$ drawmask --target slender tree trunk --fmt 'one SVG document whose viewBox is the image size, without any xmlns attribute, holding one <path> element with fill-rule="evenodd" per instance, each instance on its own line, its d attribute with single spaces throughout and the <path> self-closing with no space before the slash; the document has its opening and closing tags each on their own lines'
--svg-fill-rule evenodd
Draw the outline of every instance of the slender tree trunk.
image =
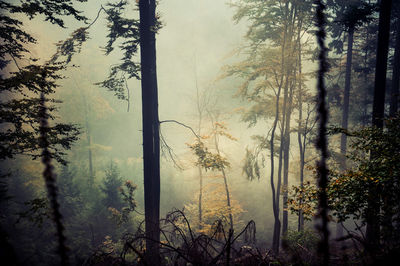
<svg viewBox="0 0 400 266">
<path fill-rule="evenodd" d="M 275 254 L 279 254 L 279 245 L 280 239 L 279 241 L 280 233 L 280 225 L 281 227 L 279 216 L 279 205 L 277 205 L 276 198 L 276 194 L 274 180 L 274 143 L 275 133 L 279 116 L 278 117 L 279 109 L 279 102 L 280 90 L 281 90 L 279 87 L 276 101 L 276 113 L 272 129 L 270 143 L 270 159 L 271 163 L 270 178 L 270 182 L 272 193 L 273 212 L 274 216 L 274 227 L 273 234 L 272 249 Z"/>
<path fill-rule="evenodd" d="M 203 185 L 203 176 L 201 166 L 198 166 L 199 178 L 199 194 L 198 205 L 199 223 L 199 228 L 201 231 L 202 227 L 202 203 Z"/>
<path fill-rule="evenodd" d="M 346 64 L 345 85 L 343 97 L 343 104 L 342 119 L 341 128 L 347 129 L 348 125 L 349 105 L 351 78 L 352 58 L 353 44 L 354 28 L 350 28 L 348 34 L 348 38 L 347 55 Z M 347 149 L 347 135 L 342 133 L 341 138 L 341 143 L 340 150 L 342 158 L 341 157 L 340 166 L 343 172 L 346 168 L 346 161 L 345 157 Z"/>
<path fill-rule="evenodd" d="M 298 33 L 298 66 L 299 78 L 298 101 L 298 111 L 299 109 L 298 118 L 298 131 L 297 133 L 299 149 L 300 159 L 300 186 L 303 190 L 304 182 L 304 158 L 305 152 L 303 147 L 302 136 L 302 132 L 305 131 L 302 124 L 303 116 L 303 104 L 302 93 L 303 95 L 302 86 L 302 66 L 301 49 L 300 30 Z M 298 231 L 304 231 L 304 216 L 301 207 L 299 211 L 298 222 Z M 302 199 L 300 199 L 299 206 L 303 205 L 302 204 Z"/>
<path fill-rule="evenodd" d="M 288 181 L 289 167 L 290 135 L 290 126 L 291 116 L 293 101 L 293 90 L 295 82 L 293 83 L 292 79 L 295 69 L 292 64 L 288 63 L 286 67 L 286 74 L 287 84 L 285 88 L 286 100 L 284 104 L 284 120 L 282 121 L 282 125 L 284 122 L 283 145 L 283 200 L 282 223 L 282 235 L 285 235 L 288 229 L 288 212 L 287 208 L 288 192 Z M 290 59 L 294 54 L 296 45 L 291 45 L 294 40 L 294 28 L 296 20 L 297 14 L 297 8 L 295 4 L 291 4 L 290 13 L 289 17 L 290 21 L 288 36 L 288 55 Z"/>
<path fill-rule="evenodd" d="M 279 254 L 281 224 L 279 216 L 280 212 L 280 207 L 279 203 L 281 180 L 282 156 L 282 141 L 281 144 L 279 157 L 278 176 L 278 182 L 277 187 L 275 190 L 274 177 L 274 144 L 276 127 L 279 120 L 279 116 L 280 110 L 279 106 L 280 100 L 280 96 L 283 85 L 285 74 L 285 52 L 287 39 L 288 27 L 287 20 L 289 13 L 289 1 L 287 1 L 285 5 L 285 23 L 283 31 L 283 39 L 281 49 L 281 66 L 280 81 L 278 85 L 278 89 L 276 93 L 275 116 L 271 133 L 270 144 L 271 167 L 270 174 L 270 182 L 272 193 L 272 197 L 274 220 L 274 225 L 272 247 L 273 252 L 277 255 Z M 285 80 L 285 86 L 287 86 L 287 80 Z M 281 131 L 281 137 L 283 136 Z"/>
<path fill-rule="evenodd" d="M 297 28 L 297 64 L 296 62 L 297 67 L 295 70 L 295 78 L 298 70 L 298 80 L 296 77 L 295 79 L 295 87 L 298 83 L 298 88 L 297 107 L 299 112 L 298 115 L 298 124 L 297 137 L 299 149 L 300 161 L 300 186 L 302 190 L 304 186 L 304 176 L 305 156 L 305 152 L 306 138 L 304 138 L 304 143 L 302 140 L 302 135 L 306 136 L 306 128 L 307 127 L 303 128 L 303 106 L 302 69 L 302 55 L 301 32 L 303 23 L 302 22 L 302 13 L 300 13 L 300 17 Z M 303 211 L 300 207 L 298 218 L 298 231 L 304 231 L 304 218 Z M 300 198 L 299 205 L 301 207 L 303 202 Z"/>
<path fill-rule="evenodd" d="M 349 103 L 351 84 L 352 59 L 353 51 L 353 47 L 354 27 L 350 27 L 348 33 L 348 40 L 346 62 L 345 85 L 343 97 L 343 101 L 342 120 L 341 127 L 346 130 L 348 127 Z M 342 132 L 341 138 L 341 142 L 340 151 L 341 155 L 340 162 L 340 169 L 342 172 L 346 170 L 346 163 L 347 141 L 347 135 Z M 336 223 L 336 238 L 339 238 L 343 236 L 343 227 L 342 223 Z"/>
<path fill-rule="evenodd" d="M 203 185 L 203 177 L 202 168 L 199 164 L 198 166 L 199 180 L 199 195 L 198 204 L 199 224 L 199 228 L 201 231 L 202 227 L 202 205 Z M 202 123 L 203 111 L 200 102 L 200 96 L 197 81 L 197 72 L 195 69 L 196 79 L 196 86 L 197 106 L 199 118 L 198 123 L 198 129 L 197 133 L 201 138 L 201 129 Z"/>
<path fill-rule="evenodd" d="M 398 105 L 400 74 L 400 18 L 397 19 L 396 28 L 396 40 L 394 56 L 393 69 L 392 83 L 391 92 L 390 105 L 389 116 L 392 117 L 397 113 L 398 109 Z"/>
<path fill-rule="evenodd" d="M 290 157 L 289 159 L 290 151 L 290 126 L 291 116 L 293 101 L 293 89 L 294 85 L 291 85 L 290 88 L 288 100 L 289 100 L 287 108 L 285 131 L 284 137 L 285 141 L 284 146 L 284 155 L 283 159 L 284 163 L 283 170 L 284 168 L 283 175 L 283 188 L 284 186 L 283 195 L 283 216 L 282 221 L 283 219 L 282 235 L 286 234 L 288 230 L 288 206 L 287 202 L 288 198 L 288 185 L 289 165 Z"/>
<path fill-rule="evenodd" d="M 381 0 L 380 5 L 379 24 L 378 35 L 377 56 L 375 73 L 374 94 L 372 120 L 372 125 L 378 128 L 383 128 L 383 124 L 385 101 L 386 80 L 387 62 L 389 43 L 391 9 L 392 1 L 390 0 Z M 366 217 L 367 224 L 366 237 L 371 251 L 374 252 L 379 245 L 380 235 L 380 226 L 379 215 L 380 211 L 379 198 L 379 192 L 371 184 L 368 193 L 368 205 Z M 375 155 L 371 154 L 372 160 Z"/>
<path fill-rule="evenodd" d="M 227 179 L 226 174 L 224 169 L 221 170 L 223 171 L 221 171 L 223 175 L 225 189 L 227 200 L 227 205 L 229 209 L 229 215 L 230 225 L 230 229 L 233 230 L 234 225 L 233 221 L 233 217 L 231 207 L 230 195 L 229 188 L 227 181 Z M 219 155 L 219 152 L 218 153 Z"/>
<path fill-rule="evenodd" d="M 160 237 L 159 223 L 160 199 L 160 154 L 158 106 L 158 95 L 156 69 L 156 48 L 155 31 L 156 19 L 155 14 L 156 4 L 156 0 L 141 0 L 139 3 L 140 17 L 140 40 L 141 56 L 142 112 L 143 136 L 144 185 L 145 215 L 146 239 L 146 258 L 151 265 L 160 265 L 159 245 Z"/>
<path fill-rule="evenodd" d="M 89 111 L 88 110 L 89 108 L 85 96 L 83 96 L 85 108 L 85 118 L 86 136 L 88 149 L 88 153 L 89 173 L 89 186 L 92 187 L 94 183 L 94 176 L 93 165 L 92 154 L 91 139 L 91 135 L 89 121 L 88 115 Z"/>
<path fill-rule="evenodd" d="M 222 167 L 221 172 L 223 176 L 225 191 L 226 192 L 227 206 L 229 209 L 229 216 L 230 224 L 230 228 L 232 231 L 234 226 L 233 222 L 233 218 L 231 210 L 231 204 L 229 188 L 227 180 L 227 178 L 225 170 Z M 218 155 L 221 156 L 221 152 L 220 152 L 218 139 L 217 132 L 215 132 L 214 137 L 214 144 Z M 216 129 L 215 127 L 215 131 L 217 131 Z"/>
</svg>

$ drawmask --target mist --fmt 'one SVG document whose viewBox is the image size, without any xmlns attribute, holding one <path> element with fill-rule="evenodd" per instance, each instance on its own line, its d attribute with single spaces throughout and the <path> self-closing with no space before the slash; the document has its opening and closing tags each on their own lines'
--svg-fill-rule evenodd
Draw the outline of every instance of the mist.
<svg viewBox="0 0 400 266">
<path fill-rule="evenodd" d="M 399 248 L 398 161 L 399 130 L 398 99 L 400 59 L 399 7 L 396 1 L 316 1 L 268 1 L 248 0 L 68 1 L 64 4 L 16 0 L 0 1 L 2 37 L 0 53 L 2 82 L 0 91 L 1 135 L 0 187 L 2 259 L 12 265 L 267 265 L 272 264 L 343 265 L 350 261 L 356 265 L 390 262 Z M 328 157 L 315 145 L 327 138 Z M 319 7 L 327 23 L 318 25 L 315 15 Z M 318 31 L 326 33 L 323 50 L 317 43 Z M 324 65 L 329 70 L 322 74 L 323 86 L 316 81 Z M 328 123 L 321 122 L 324 107 L 328 112 Z M 327 165 L 325 178 L 321 162 Z"/>
</svg>

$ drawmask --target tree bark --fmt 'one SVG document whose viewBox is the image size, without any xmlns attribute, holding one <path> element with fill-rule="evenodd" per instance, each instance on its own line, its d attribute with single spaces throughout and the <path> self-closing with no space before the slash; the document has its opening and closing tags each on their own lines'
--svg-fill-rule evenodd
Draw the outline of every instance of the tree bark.
<svg viewBox="0 0 400 266">
<path fill-rule="evenodd" d="M 396 28 L 396 40 L 394 56 L 393 67 L 392 85 L 391 89 L 390 104 L 389 116 L 392 117 L 397 113 L 398 109 L 398 103 L 400 75 L 400 18 L 397 19 Z"/>
<path fill-rule="evenodd" d="M 350 27 L 348 31 L 348 36 L 346 66 L 345 81 L 345 85 L 343 97 L 343 102 L 342 121 L 341 126 L 344 130 L 348 128 L 349 103 L 351 83 L 352 63 L 353 47 L 354 27 Z M 341 155 L 340 162 L 340 169 L 342 172 L 346 170 L 346 163 L 347 141 L 347 135 L 342 132 L 341 138 L 341 142 L 340 151 Z M 342 223 L 336 223 L 336 238 L 342 237 L 343 233 L 343 227 Z"/>
<path fill-rule="evenodd" d="M 390 0 L 381 0 L 380 5 L 379 24 L 378 35 L 377 56 L 375 73 L 374 94 L 373 104 L 372 123 L 373 126 L 383 129 L 383 124 L 385 101 L 386 80 L 387 62 L 389 43 L 391 9 L 392 1 Z M 378 192 L 372 185 L 369 187 L 368 198 L 368 204 L 366 216 L 367 226 L 366 237 L 371 251 L 375 251 L 379 244 L 380 234 L 380 225 L 379 216 L 380 210 Z M 375 155 L 371 154 L 372 160 Z"/>
<path fill-rule="evenodd" d="M 158 105 L 158 94 L 156 70 L 156 47 L 155 32 L 156 18 L 155 16 L 156 0 L 143 0 L 139 1 L 140 21 L 141 74 L 142 96 L 142 114 L 143 138 L 144 185 L 145 215 L 146 239 L 146 258 L 151 265 L 160 265 L 159 245 L 160 237 L 159 221 L 160 203 L 160 153 L 159 130 Z"/>
</svg>

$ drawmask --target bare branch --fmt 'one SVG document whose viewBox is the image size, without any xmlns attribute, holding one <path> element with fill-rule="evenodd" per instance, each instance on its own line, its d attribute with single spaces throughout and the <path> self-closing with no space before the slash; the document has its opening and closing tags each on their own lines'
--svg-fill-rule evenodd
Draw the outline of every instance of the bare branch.
<svg viewBox="0 0 400 266">
<path fill-rule="evenodd" d="M 195 136 L 196 138 L 200 140 L 201 138 L 193 129 L 193 128 L 185 124 L 175 120 L 164 120 L 159 122 L 160 124 L 165 123 L 175 123 L 189 129 Z"/>
</svg>

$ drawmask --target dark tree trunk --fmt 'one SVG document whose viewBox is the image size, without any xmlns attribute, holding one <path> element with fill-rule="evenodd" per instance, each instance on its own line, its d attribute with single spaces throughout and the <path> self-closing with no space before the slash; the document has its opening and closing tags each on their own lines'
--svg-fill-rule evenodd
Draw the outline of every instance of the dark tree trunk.
<svg viewBox="0 0 400 266">
<path fill-rule="evenodd" d="M 399 92 L 400 70 L 400 18 L 397 18 L 396 28 L 395 30 L 396 38 L 394 55 L 393 62 L 393 66 L 392 83 L 390 95 L 390 100 L 389 117 L 393 118 L 396 114 L 398 110 L 398 96 Z M 391 203 L 390 196 L 392 192 L 392 187 L 385 187 L 383 192 L 384 198 L 383 200 L 384 202 L 382 209 L 383 213 L 382 232 L 383 238 L 387 241 L 393 241 L 393 234 L 394 230 L 393 223 L 393 217 L 396 213 L 396 212 Z"/>
<path fill-rule="evenodd" d="M 396 28 L 396 40 L 394 56 L 393 67 L 392 85 L 391 89 L 390 104 L 389 116 L 392 117 L 397 113 L 398 109 L 399 84 L 400 80 L 400 18 L 397 19 Z"/>
<path fill-rule="evenodd" d="M 271 134 L 270 143 L 270 159 L 271 163 L 270 176 L 270 182 L 272 193 L 272 200 L 274 219 L 273 239 L 272 244 L 272 248 L 273 252 L 277 255 L 279 254 L 280 234 L 281 223 L 279 217 L 279 193 L 280 185 L 278 179 L 278 187 L 279 188 L 275 189 L 274 178 L 274 172 L 275 162 L 274 158 L 275 154 L 274 146 L 275 134 L 276 129 L 279 118 L 279 104 L 282 84 L 283 82 L 283 75 L 281 75 L 280 85 L 279 85 L 276 97 L 275 110 L 275 116 Z M 282 51 L 282 70 L 283 66 L 284 46 L 283 44 Z"/>
<path fill-rule="evenodd" d="M 350 27 L 348 31 L 348 39 L 346 65 L 345 81 L 345 85 L 343 97 L 343 101 L 342 120 L 341 126 L 344 130 L 348 128 L 349 104 L 351 83 L 352 61 L 353 49 L 353 45 L 354 27 Z M 346 163 L 347 141 L 347 134 L 342 133 L 341 137 L 340 154 L 341 152 L 340 165 L 340 169 L 342 172 L 346 170 Z M 342 237 L 343 233 L 343 228 L 342 223 L 337 223 L 336 228 L 336 238 Z"/>
<path fill-rule="evenodd" d="M 141 76 L 142 92 L 142 114 L 143 136 L 144 185 L 145 214 L 146 244 L 146 258 L 151 265 L 160 265 L 159 250 L 160 232 L 159 228 L 160 194 L 160 160 L 159 129 L 158 106 L 158 95 L 156 69 L 156 51 L 155 30 L 156 20 L 155 16 L 156 0 L 143 0 L 139 1 L 140 19 Z"/>
<path fill-rule="evenodd" d="M 281 225 L 279 217 L 279 205 L 277 205 L 276 196 L 276 191 L 274 183 L 274 166 L 275 168 L 274 161 L 274 140 L 276 128 L 277 127 L 279 107 L 279 98 L 280 90 L 279 88 L 276 103 L 276 113 L 274 123 L 272 129 L 270 143 L 270 156 L 271 163 L 270 178 L 270 182 L 272 193 L 272 200 L 274 219 L 274 227 L 273 234 L 272 249 L 275 254 L 279 254 L 280 233 L 280 229 Z"/>
<path fill-rule="evenodd" d="M 372 125 L 378 128 L 383 128 L 383 124 L 385 101 L 386 78 L 387 64 L 387 60 L 389 45 L 390 20 L 392 0 L 382 0 L 380 3 L 379 26 L 378 35 L 377 56 L 375 73 L 374 94 L 372 120 Z M 366 237 L 371 250 L 374 251 L 379 244 L 380 233 L 379 211 L 380 213 L 379 197 L 375 196 L 380 194 L 375 190 L 371 185 L 369 189 L 368 204 L 366 218 L 367 224 Z M 371 154 L 371 158 L 373 158 L 375 154 Z"/>
<path fill-rule="evenodd" d="M 330 256 L 329 243 L 329 221 L 328 212 L 329 212 L 327 191 L 328 183 L 328 170 L 326 162 L 328 155 L 328 141 L 327 136 L 328 110 L 326 107 L 326 100 L 325 75 L 328 70 L 327 57 L 327 50 L 325 43 L 326 34 L 325 29 L 326 22 L 324 13 L 325 7 L 322 0 L 316 0 L 316 24 L 318 28 L 316 33 L 319 50 L 319 54 L 318 58 L 319 64 L 317 83 L 318 95 L 317 109 L 318 113 L 318 133 L 316 143 L 316 147 L 320 154 L 320 159 L 317 163 L 317 171 L 319 192 L 318 195 L 318 212 L 317 216 L 322 222 L 316 226 L 321 234 L 321 239 L 318 248 L 318 252 L 321 258 L 321 265 L 329 265 Z"/>
<path fill-rule="evenodd" d="M 388 53 L 389 45 L 390 23 L 391 6 L 392 2 L 391 0 L 381 0 L 380 7 L 378 38 L 376 68 L 375 72 L 374 95 L 373 105 L 372 124 L 379 128 L 383 128 L 384 109 L 385 99 L 386 82 L 387 62 Z"/>
</svg>

